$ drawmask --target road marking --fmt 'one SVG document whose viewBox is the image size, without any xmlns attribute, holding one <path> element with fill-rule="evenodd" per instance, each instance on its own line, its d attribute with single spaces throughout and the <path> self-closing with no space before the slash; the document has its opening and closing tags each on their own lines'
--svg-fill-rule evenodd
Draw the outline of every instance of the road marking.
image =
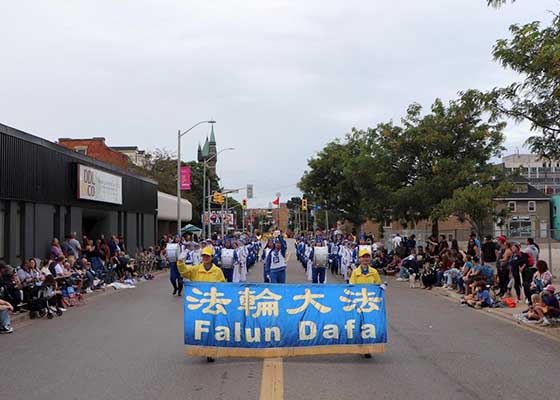
<svg viewBox="0 0 560 400">
<path fill-rule="evenodd" d="M 283 358 L 266 358 L 263 362 L 263 366 L 261 382 L 260 395 L 259 400 L 283 400 L 284 396 Z"/>
</svg>

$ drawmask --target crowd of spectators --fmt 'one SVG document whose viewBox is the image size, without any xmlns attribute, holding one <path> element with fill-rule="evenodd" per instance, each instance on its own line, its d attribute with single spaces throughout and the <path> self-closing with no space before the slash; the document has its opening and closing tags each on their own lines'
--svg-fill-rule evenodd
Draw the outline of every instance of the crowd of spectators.
<svg viewBox="0 0 560 400">
<path fill-rule="evenodd" d="M 523 244 L 509 241 L 503 236 L 496 238 L 486 237 L 480 242 L 475 234 L 471 234 L 464 249 L 460 248 L 456 240 L 448 241 L 445 235 L 433 236 L 428 239 L 425 246 L 416 246 L 415 242 L 404 238 L 388 254 L 378 251 L 376 257 L 385 272 L 398 274 L 401 281 L 413 279 L 419 280 L 425 289 L 431 289 L 436 286 L 455 291 L 462 296 L 462 303 L 476 308 L 493 307 L 513 307 L 524 302 L 529 307 L 523 312 L 529 318 L 549 326 L 551 319 L 560 318 L 560 308 L 553 284 L 553 277 L 546 262 L 540 258 L 540 248 L 531 237 Z"/>
<path fill-rule="evenodd" d="M 152 269 L 157 267 L 157 256 L 152 248 L 140 251 L 134 258 L 130 256 L 122 239 L 114 235 L 108 240 L 104 238 L 93 240 L 85 236 L 79 241 L 74 233 L 66 236 L 61 244 L 58 238 L 53 239 L 48 254 L 44 259 L 32 258 L 25 260 L 18 266 L 6 265 L 0 261 L 0 333 L 10 333 L 14 330 L 10 325 L 9 313 L 20 313 L 29 312 L 32 318 L 45 312 L 55 312 L 60 316 L 67 308 L 80 304 L 83 300 L 85 295 L 104 288 L 116 282 L 129 282 L 144 274 L 148 276 Z M 37 303 L 42 305 L 37 308 Z"/>
</svg>

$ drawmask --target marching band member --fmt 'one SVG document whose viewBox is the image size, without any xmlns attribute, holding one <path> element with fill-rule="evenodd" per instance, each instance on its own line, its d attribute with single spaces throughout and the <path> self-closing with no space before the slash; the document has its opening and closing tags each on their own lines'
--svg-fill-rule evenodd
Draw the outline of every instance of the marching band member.
<svg viewBox="0 0 560 400">
<path fill-rule="evenodd" d="M 173 295 L 181 296 L 183 288 L 183 282 L 180 275 L 178 270 L 177 265 L 181 251 L 180 240 L 181 242 L 181 235 L 176 235 L 172 243 L 167 243 L 164 252 L 167 259 L 170 270 L 170 279 L 173 289 Z"/>
<path fill-rule="evenodd" d="M 270 270 L 267 266 L 267 261 L 268 255 L 274 246 L 272 239 L 269 239 L 264 249 L 263 250 L 261 260 L 263 263 L 263 279 L 265 283 L 270 283 Z"/>
<path fill-rule="evenodd" d="M 225 247 L 221 248 L 219 252 L 219 256 L 218 257 L 220 261 L 219 263 L 222 270 L 227 281 L 228 282 L 232 282 L 233 280 L 234 265 L 235 259 L 235 252 L 231 245 L 231 241 L 227 240 L 225 242 Z"/>
<path fill-rule="evenodd" d="M 325 283 L 326 274 L 326 270 L 328 265 L 328 248 L 324 246 L 322 239 L 318 239 L 315 246 L 311 248 L 311 253 L 312 273 L 312 283 Z"/>
<path fill-rule="evenodd" d="M 270 273 L 270 283 L 285 283 L 286 279 L 286 256 L 287 246 L 281 232 L 279 232 L 277 238 L 274 242 L 274 247 L 269 253 L 266 260 L 266 266 Z"/>
</svg>

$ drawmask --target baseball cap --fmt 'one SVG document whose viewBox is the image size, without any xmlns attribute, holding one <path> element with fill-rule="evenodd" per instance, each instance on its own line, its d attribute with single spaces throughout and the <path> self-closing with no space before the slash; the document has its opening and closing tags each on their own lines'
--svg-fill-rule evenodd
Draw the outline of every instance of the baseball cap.
<svg viewBox="0 0 560 400">
<path fill-rule="evenodd" d="M 372 256 L 371 255 L 370 251 L 366 248 L 364 248 L 359 251 L 359 257 L 362 257 L 366 255 Z"/>
<path fill-rule="evenodd" d="M 213 252 L 212 248 L 208 247 L 206 247 L 202 250 L 201 255 L 213 256 Z"/>
<path fill-rule="evenodd" d="M 544 290 L 547 291 L 552 292 L 550 293 L 555 293 L 556 290 L 554 286 L 550 284 L 546 286 Z"/>
</svg>

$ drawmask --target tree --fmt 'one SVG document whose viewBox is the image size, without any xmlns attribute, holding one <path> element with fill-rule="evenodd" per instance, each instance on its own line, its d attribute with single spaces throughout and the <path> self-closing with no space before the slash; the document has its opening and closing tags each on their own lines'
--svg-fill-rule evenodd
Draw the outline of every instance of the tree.
<svg viewBox="0 0 560 400">
<path fill-rule="evenodd" d="M 542 136 L 536 135 L 529 138 L 527 143 L 532 151 L 548 159 L 560 159 L 560 16 L 555 15 L 551 25 L 543 28 L 538 21 L 523 25 L 514 25 L 510 26 L 511 38 L 499 40 L 493 48 L 493 57 L 505 67 L 520 73 L 524 80 L 515 82 L 504 88 L 497 88 L 487 94 L 489 103 L 497 115 L 507 116 L 517 121 L 526 120 L 530 122 L 532 130 L 542 132 Z"/>
<path fill-rule="evenodd" d="M 177 192 L 177 161 L 176 154 L 166 149 L 157 149 L 147 152 L 148 163 L 145 168 L 138 167 L 130 162 L 129 169 L 134 172 L 152 179 L 158 182 L 158 190 L 176 196 Z M 182 191 L 181 197 L 188 200 L 192 205 L 192 222 L 194 225 L 201 226 L 202 199 L 203 193 L 203 164 L 192 161 L 187 163 L 183 162 L 182 165 L 191 167 L 191 190 L 187 191 Z M 211 186 L 212 190 L 219 190 L 219 181 L 217 177 L 211 176 Z"/>
<path fill-rule="evenodd" d="M 479 184 L 475 184 L 455 190 L 452 198 L 443 200 L 434 210 L 433 215 L 440 220 L 445 220 L 450 216 L 455 216 L 462 222 L 466 221 L 469 222 L 479 237 L 484 237 L 486 223 L 491 219 L 495 221 L 500 217 L 503 217 L 506 210 L 502 210 L 496 211 L 493 199 L 512 190 L 512 185 L 504 182 L 498 184 L 489 182 L 483 185 Z"/>
<path fill-rule="evenodd" d="M 322 204 L 330 210 L 337 210 L 339 219 L 346 219 L 358 226 L 365 222 L 366 217 L 362 201 L 361 193 L 353 184 L 351 176 L 354 171 L 349 167 L 350 160 L 358 154 L 358 149 L 348 144 L 336 140 L 329 143 L 313 158 L 308 161 L 309 170 L 304 172 L 298 186 L 304 193 L 310 204 Z"/>
<path fill-rule="evenodd" d="M 416 104 L 411 105 L 402 121 L 403 126 L 399 127 L 392 124 L 382 124 L 365 134 L 370 144 L 365 146 L 366 151 L 373 156 L 364 160 L 366 164 L 356 164 L 357 176 L 363 175 L 363 181 L 359 186 L 367 192 L 362 195 L 369 199 L 375 199 L 376 205 L 368 204 L 368 215 L 380 221 L 388 217 L 394 220 L 399 220 L 404 224 L 422 219 L 432 218 L 434 234 L 438 229 L 438 219 L 431 211 L 444 200 L 452 197 L 454 190 L 487 180 L 496 173 L 495 169 L 490 163 L 491 158 L 499 155 L 504 149 L 502 145 L 505 123 L 498 122 L 485 112 L 485 104 L 476 91 L 471 90 L 460 94 L 459 98 L 446 104 L 437 98 L 433 104 L 429 113 L 423 114 L 420 105 Z M 369 175 L 370 185 L 366 184 Z"/>
</svg>

